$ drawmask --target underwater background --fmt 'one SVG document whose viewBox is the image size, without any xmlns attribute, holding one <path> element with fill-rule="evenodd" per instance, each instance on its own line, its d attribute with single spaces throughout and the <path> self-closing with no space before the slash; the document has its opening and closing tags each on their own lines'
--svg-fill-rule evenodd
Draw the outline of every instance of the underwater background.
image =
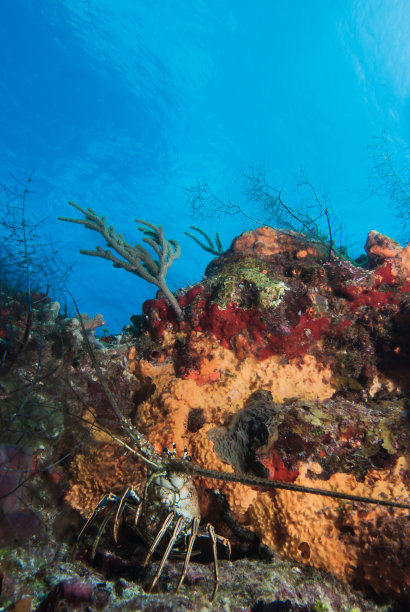
<svg viewBox="0 0 410 612">
<path fill-rule="evenodd" d="M 0 184 L 10 187 L 31 177 L 25 211 L 27 222 L 36 225 L 42 244 L 52 243 L 50 253 L 59 252 L 49 294 L 72 306 L 58 279 L 73 267 L 63 284 L 77 299 L 81 312 L 103 313 L 109 332 L 120 332 L 132 314 L 140 314 L 142 301 L 155 296 L 154 288 L 139 278 L 114 269 L 108 262 L 79 255 L 79 248 L 92 249 L 103 240 L 81 227 L 60 222 L 58 216 L 73 216 L 67 200 L 102 214 L 132 243 L 139 239 L 135 217 L 164 226 L 167 237 L 180 241 L 183 256 L 169 270 L 168 283 L 172 291 L 200 280 L 210 256 L 183 233 L 195 224 L 213 236 L 218 232 L 225 250 L 237 234 L 265 222 L 273 223 L 261 202 L 250 199 L 246 177 L 262 176 L 293 210 L 305 210 L 319 200 L 332 210 L 340 242 L 354 259 L 361 254 L 368 230 L 375 229 L 405 244 L 408 240 L 409 209 L 408 180 L 410 109 L 410 6 L 407 0 L 349 0 L 342 2 L 294 0 L 159 1 L 127 0 L 1 0 L 0 5 Z M 51 266 L 53 255 L 47 255 L 43 267 Z"/>
<path fill-rule="evenodd" d="M 410 187 L 409 106 L 410 6 L 407 0 L 264 0 L 250 1 L 0 0 L 0 612 L 83 610 L 207 610 L 307 612 L 404 612 L 410 609 L 409 441 L 410 393 Z"/>
</svg>

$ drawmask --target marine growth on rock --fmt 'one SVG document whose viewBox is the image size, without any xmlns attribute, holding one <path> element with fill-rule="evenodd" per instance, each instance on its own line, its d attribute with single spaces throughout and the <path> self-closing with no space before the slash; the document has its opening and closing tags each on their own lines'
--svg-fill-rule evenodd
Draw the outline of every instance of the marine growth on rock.
<svg viewBox="0 0 410 612">
<path fill-rule="evenodd" d="M 238 236 L 229 248 L 210 263 L 201 282 L 178 291 L 175 296 L 182 318 L 163 295 L 143 303 L 142 323 L 126 331 L 119 342 L 112 338 L 93 345 L 106 382 L 113 392 L 122 415 L 149 440 L 158 454 L 174 445 L 178 456 L 186 449 L 195 464 L 222 472 L 259 477 L 359 496 L 408 502 L 409 493 L 408 434 L 410 339 L 410 245 L 404 248 L 377 232 L 370 232 L 366 245 L 367 268 L 334 254 L 329 258 L 328 248 L 299 234 L 262 227 Z M 285 490 L 271 490 L 203 477 L 196 478 L 202 517 L 232 541 L 234 557 L 258 549 L 277 553 L 281 559 L 322 570 L 357 588 L 404 602 L 410 595 L 410 529 L 406 510 L 349 502 Z M 27 470 L 30 455 L 43 445 L 42 456 L 37 458 L 60 503 L 86 518 L 107 491 L 121 496 L 127 486 L 143 487 L 146 467 L 112 439 L 123 435 L 100 383 L 86 357 L 77 319 L 65 319 L 48 305 L 45 319 L 33 311 L 33 330 L 41 330 L 44 351 L 40 367 L 41 393 L 36 395 L 36 409 L 50 436 L 46 439 L 39 429 L 37 449 L 26 447 L 26 440 L 10 439 L 24 461 L 17 469 Z M 33 332 L 22 353 L 17 340 L 6 349 L 19 368 L 11 368 L 2 382 L 9 412 L 2 412 L 8 426 L 14 401 L 9 391 L 21 384 L 22 372 L 35 367 L 39 335 Z M 49 594 L 50 602 L 62 593 L 70 600 L 82 596 L 87 603 L 97 596 L 77 575 L 71 582 L 65 573 Z M 17 299 L 12 306 L 19 338 L 25 337 L 24 313 Z M 128 562 L 102 552 L 95 562 L 111 568 Z M 0 322 L 1 338 L 8 338 L 9 310 L 3 309 Z M 293 588 L 276 588 L 274 598 L 282 601 Z M 53 405 L 53 430 L 46 419 L 45 405 Z M 14 512 L 16 499 L 8 497 L 6 512 Z M 343 601 L 342 590 L 333 585 L 333 595 Z M 92 334 L 99 319 L 87 319 Z M 59 511 L 47 510 L 52 525 Z M 294 599 L 293 605 L 306 605 L 307 599 Z M 113 547 L 108 533 L 101 541 Z M 4 457 L 13 448 L 1 446 Z M 107 606 L 110 596 L 99 595 Z M 131 541 L 121 544 L 124 554 Z M 18 487 L 19 470 L 13 476 Z"/>
</svg>

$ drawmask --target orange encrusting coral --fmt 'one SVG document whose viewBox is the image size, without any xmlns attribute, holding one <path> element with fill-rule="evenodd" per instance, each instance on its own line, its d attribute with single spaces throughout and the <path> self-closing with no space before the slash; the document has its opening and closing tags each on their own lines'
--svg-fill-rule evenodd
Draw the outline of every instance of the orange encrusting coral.
<svg viewBox="0 0 410 612">
<path fill-rule="evenodd" d="M 121 496 L 128 486 L 140 487 L 139 492 L 142 491 L 146 473 L 145 466 L 131 454 L 125 454 L 123 448 L 115 444 L 102 443 L 94 447 L 87 453 L 77 454 L 71 466 L 71 486 L 66 498 L 69 504 L 85 516 L 90 515 L 98 503 L 105 494 L 111 492 Z"/>
<path fill-rule="evenodd" d="M 357 545 L 358 534 L 366 523 L 374 525 L 383 517 L 388 516 L 390 521 L 405 516 L 406 510 L 391 510 L 363 504 L 353 504 L 314 495 L 288 491 L 260 492 L 249 506 L 245 517 L 237 515 L 237 520 L 253 529 L 264 543 L 276 551 L 297 560 L 331 572 L 342 579 L 348 579 L 357 571 L 360 559 L 360 568 L 364 581 L 372 582 L 374 558 L 369 554 L 367 559 L 362 558 L 361 550 Z M 372 471 L 367 474 L 363 483 L 357 482 L 354 476 L 344 473 L 335 473 L 326 481 L 314 480 L 307 475 L 308 471 L 320 473 L 321 469 L 319 465 L 299 464 L 299 476 L 294 483 L 306 486 L 370 497 L 405 501 L 408 496 L 408 489 L 403 481 L 402 473 L 405 468 L 405 461 L 402 456 L 393 468 Z M 378 576 L 380 593 L 384 591 L 383 576 Z M 396 593 L 400 591 L 400 584 L 395 584 Z M 349 524 L 349 529 L 343 530 L 344 523 Z"/>
<path fill-rule="evenodd" d="M 138 407 L 137 424 L 148 437 L 158 451 L 175 442 L 179 453 L 187 443 L 187 424 L 190 411 L 198 408 L 203 410 L 205 421 L 214 425 L 221 425 L 233 414 L 240 410 L 253 389 L 262 388 L 269 390 L 275 401 L 282 401 L 287 398 L 300 397 L 310 400 L 322 401 L 332 395 L 335 390 L 331 383 L 331 370 L 316 360 L 312 354 L 283 363 L 279 356 L 274 355 L 261 362 L 252 356 L 241 360 L 231 351 L 221 346 L 206 334 L 196 334 L 196 351 L 204 356 L 197 362 L 198 379 L 190 377 L 176 378 L 168 364 L 154 366 L 143 360 L 131 363 L 131 371 L 138 372 L 140 382 L 144 382 L 144 376 L 148 376 L 155 385 L 155 392 Z M 195 434 L 189 436 L 191 446 L 195 445 Z"/>
<path fill-rule="evenodd" d="M 277 402 L 296 396 L 308 400 L 324 400 L 332 395 L 331 372 L 318 363 L 311 354 L 282 364 L 280 357 L 274 356 L 262 361 L 249 357 L 241 361 L 233 352 L 224 348 L 205 335 L 197 335 L 195 341 L 198 352 L 212 357 L 203 356 L 197 367 L 202 380 L 176 378 L 166 366 L 153 368 L 141 361 L 138 366 L 140 373 L 149 374 L 155 385 L 155 392 L 139 406 L 137 425 L 145 433 L 158 451 L 176 441 L 178 454 L 186 446 L 195 464 L 216 470 L 232 472 L 231 468 L 216 455 L 213 442 L 207 437 L 210 430 L 231 420 L 233 415 L 242 408 L 251 390 L 255 388 L 269 389 Z M 353 537 L 342 536 L 340 519 L 343 502 L 317 496 L 297 493 L 290 491 L 264 492 L 240 484 L 199 478 L 197 484 L 205 519 L 209 501 L 205 493 L 208 488 L 218 489 L 224 494 L 235 519 L 256 533 L 266 545 L 285 555 L 328 571 L 346 580 L 358 569 L 359 558 L 365 582 L 373 561 L 370 556 L 367 571 Z M 307 486 L 371 497 L 406 498 L 406 490 L 401 475 L 404 466 L 401 460 L 394 469 L 376 470 L 368 473 L 363 484 L 347 473 L 335 473 L 327 480 L 311 480 L 307 470 L 321 472 L 318 464 L 300 462 L 298 466 L 299 474 L 294 482 Z M 373 523 L 388 510 L 363 507 L 348 510 L 350 519 L 359 526 L 359 521 Z M 187 427 L 190 412 L 200 408 L 205 423 L 198 431 L 190 432 Z M 221 375 L 214 381 L 206 381 L 206 374 L 217 370 Z M 400 511 L 390 512 L 391 516 L 403 515 Z"/>
<path fill-rule="evenodd" d="M 386 263 L 390 264 L 392 276 L 397 278 L 397 282 L 404 281 L 410 281 L 410 243 L 405 247 L 403 247 L 395 241 L 384 235 L 375 231 L 371 231 L 368 235 L 365 247 L 366 251 L 371 262 L 375 264 Z M 410 286 L 407 290 L 410 291 Z"/>
<path fill-rule="evenodd" d="M 262 226 L 254 230 L 245 232 L 235 239 L 232 246 L 233 251 L 239 253 L 243 256 L 250 255 L 256 256 L 261 258 L 283 253 L 291 253 L 298 259 L 303 259 L 308 255 L 317 256 L 318 252 L 316 245 L 308 244 L 304 235 L 294 232 L 284 232 L 268 226 Z"/>
</svg>

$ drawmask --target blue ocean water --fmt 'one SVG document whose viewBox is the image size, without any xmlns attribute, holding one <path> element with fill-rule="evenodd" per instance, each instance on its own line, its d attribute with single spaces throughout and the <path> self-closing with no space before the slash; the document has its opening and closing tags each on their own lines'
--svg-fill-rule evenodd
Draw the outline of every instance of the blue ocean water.
<svg viewBox="0 0 410 612">
<path fill-rule="evenodd" d="M 308 203 L 295 178 L 302 171 L 320 195 L 330 203 L 343 228 L 343 242 L 355 258 L 362 252 L 368 230 L 376 229 L 402 241 L 410 238 L 382 180 L 375 175 L 375 164 L 387 143 L 396 167 L 406 172 L 410 142 L 410 6 L 407 0 L 348 0 L 341 2 L 286 0 L 197 0 L 158 0 L 1 0 L 0 5 L 0 183 L 9 184 L 33 172 L 26 217 L 39 225 L 42 238 L 61 247 L 62 266 L 74 265 L 67 284 L 83 313 L 104 315 L 109 331 L 119 332 L 132 314 L 140 313 L 142 301 L 155 296 L 155 287 L 102 260 L 78 255 L 79 248 L 92 249 L 103 242 L 92 231 L 56 220 L 58 215 L 72 216 L 68 200 L 100 212 L 132 243 L 141 238 L 132 219 L 137 217 L 164 226 L 167 237 L 180 241 L 183 254 L 167 273 L 171 290 L 199 281 L 211 257 L 183 233 L 194 223 L 213 235 L 218 231 L 225 249 L 237 234 L 253 225 L 240 216 L 217 216 L 201 220 L 193 213 L 187 189 L 205 183 L 222 202 L 230 201 L 249 216 L 260 219 L 260 211 L 243 194 L 243 174 L 263 168 L 270 185 L 280 190 L 286 202 L 302 210 Z"/>
</svg>

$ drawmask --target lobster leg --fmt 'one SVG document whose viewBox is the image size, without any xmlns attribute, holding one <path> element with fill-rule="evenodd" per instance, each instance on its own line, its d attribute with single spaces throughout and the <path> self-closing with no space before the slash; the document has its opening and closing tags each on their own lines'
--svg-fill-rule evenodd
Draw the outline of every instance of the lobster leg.
<svg viewBox="0 0 410 612">
<path fill-rule="evenodd" d="M 181 515 L 177 521 L 167 547 L 164 553 L 156 573 L 154 578 L 148 591 L 151 592 L 161 574 L 164 565 L 170 553 L 182 527 L 184 519 Z"/>
<path fill-rule="evenodd" d="M 91 553 L 91 558 L 95 557 L 97 547 L 100 539 L 105 529 L 107 524 L 114 513 L 116 508 L 115 504 L 110 509 L 99 527 L 97 535 L 94 541 Z"/>
<path fill-rule="evenodd" d="M 151 557 L 162 538 L 175 515 L 173 511 L 168 514 L 161 527 L 155 539 L 151 545 L 149 550 L 142 565 L 146 566 Z"/>
<path fill-rule="evenodd" d="M 94 521 L 98 514 L 107 507 L 107 504 L 110 503 L 120 502 L 120 498 L 112 493 L 107 493 L 109 494 L 104 495 L 83 527 L 78 536 L 79 541 Z"/>
<path fill-rule="evenodd" d="M 105 529 L 114 512 L 117 510 L 114 523 L 114 540 L 118 541 L 118 529 L 120 520 L 124 511 L 126 506 L 136 508 L 136 515 L 135 522 L 137 522 L 141 511 L 141 498 L 133 487 L 128 487 L 121 498 L 112 493 L 104 495 L 85 524 L 80 533 L 77 540 L 80 541 L 83 536 L 95 520 L 99 513 L 106 509 L 107 505 L 111 503 L 112 505 L 100 525 L 96 536 L 93 543 L 91 554 L 91 558 L 94 558 L 98 544 Z"/>
<path fill-rule="evenodd" d="M 228 560 L 230 560 L 231 554 L 231 547 L 230 543 L 228 539 L 217 534 L 215 534 L 216 540 L 223 545 L 224 545 L 227 551 L 228 556 Z"/>
<path fill-rule="evenodd" d="M 176 588 L 176 594 L 178 592 L 186 574 L 193 547 L 198 532 L 199 520 L 198 518 L 194 518 L 192 522 L 191 534 L 189 538 L 188 545 L 183 568 L 178 584 Z"/>
<path fill-rule="evenodd" d="M 210 524 L 208 524 L 207 527 L 210 539 L 212 540 L 213 555 L 214 561 L 214 588 L 211 600 L 211 604 L 213 602 L 216 596 L 217 591 L 219 584 L 219 573 L 217 555 L 217 541 L 215 532 L 214 527 Z"/>
<path fill-rule="evenodd" d="M 214 588 L 211 600 L 212 603 L 216 596 L 219 584 L 219 573 L 217 553 L 217 542 L 219 542 L 227 548 L 229 559 L 231 554 L 231 548 L 229 540 L 215 533 L 215 529 L 212 525 L 208 523 L 207 525 L 207 529 L 209 536 L 212 541 L 212 545 L 214 562 Z"/>
<path fill-rule="evenodd" d="M 113 530 L 115 543 L 118 541 L 118 531 L 119 525 L 121 518 L 126 506 L 136 506 L 137 510 L 137 518 L 139 515 L 139 510 L 141 502 L 141 498 L 139 496 L 132 487 L 128 487 L 124 493 L 119 503 L 117 511 L 114 522 L 114 526 Z"/>
</svg>

